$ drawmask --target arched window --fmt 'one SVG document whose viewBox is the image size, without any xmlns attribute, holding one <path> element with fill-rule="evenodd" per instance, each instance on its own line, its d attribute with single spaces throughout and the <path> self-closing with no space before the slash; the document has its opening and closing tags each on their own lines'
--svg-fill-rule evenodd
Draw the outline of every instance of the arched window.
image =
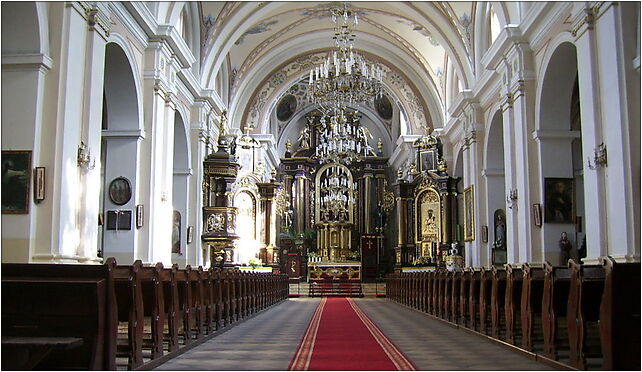
<svg viewBox="0 0 642 372">
<path fill-rule="evenodd" d="M 489 48 L 497 38 L 501 30 L 499 21 L 498 17 L 493 8 L 491 4 L 488 5 L 487 25 L 488 45 Z"/>
<path fill-rule="evenodd" d="M 175 27 L 182 37 L 188 44 L 189 46 L 189 32 L 188 28 L 189 18 L 185 7 L 183 9 Z"/>
</svg>

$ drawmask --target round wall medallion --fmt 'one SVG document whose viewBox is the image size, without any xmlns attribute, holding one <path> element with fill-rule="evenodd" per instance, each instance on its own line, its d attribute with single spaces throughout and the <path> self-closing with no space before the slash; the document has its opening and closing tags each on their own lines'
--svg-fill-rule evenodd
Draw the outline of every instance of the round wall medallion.
<svg viewBox="0 0 642 372">
<path fill-rule="evenodd" d="M 109 196 L 112 202 L 117 205 L 123 205 L 127 203 L 131 198 L 132 194 L 131 187 L 129 180 L 123 177 L 118 177 L 111 181 L 109 188 Z"/>
<path fill-rule="evenodd" d="M 288 94 L 280 100 L 277 106 L 277 110 L 276 115 L 279 121 L 286 121 L 290 119 L 296 110 L 297 106 L 297 102 L 296 98 L 292 95 Z"/>
</svg>

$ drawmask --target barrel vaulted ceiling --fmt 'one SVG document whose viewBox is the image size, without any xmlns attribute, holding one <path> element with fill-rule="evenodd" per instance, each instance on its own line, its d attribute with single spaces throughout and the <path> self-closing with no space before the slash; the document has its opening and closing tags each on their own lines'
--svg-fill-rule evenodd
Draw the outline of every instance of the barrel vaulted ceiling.
<svg viewBox="0 0 642 372">
<path fill-rule="evenodd" d="M 261 131 L 262 124 L 277 100 L 293 85 L 302 80 L 333 46 L 333 32 L 329 9 L 344 4 L 337 2 L 201 2 L 198 7 L 202 17 L 201 54 L 202 85 L 216 89 L 219 74 L 229 75 L 228 103 L 233 127 L 244 127 L 250 120 L 260 121 L 251 125 Z M 370 60 L 375 60 L 387 68 L 386 89 L 395 101 L 406 110 L 423 109 L 425 115 L 417 114 L 415 126 L 429 131 L 443 125 L 446 109 L 446 76 L 456 76 L 460 86 L 466 88 L 470 86 L 474 77 L 474 25 L 476 12 L 481 3 L 473 2 L 351 2 L 349 7 L 358 13 L 359 19 L 354 47 Z M 492 3 L 503 25 L 509 23 L 512 10 L 504 3 Z"/>
</svg>

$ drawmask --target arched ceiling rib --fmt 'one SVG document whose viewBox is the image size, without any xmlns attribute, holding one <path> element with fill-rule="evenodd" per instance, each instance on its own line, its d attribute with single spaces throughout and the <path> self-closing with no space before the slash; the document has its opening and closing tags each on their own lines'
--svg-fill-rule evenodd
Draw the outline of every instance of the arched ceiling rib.
<svg viewBox="0 0 642 372">
<path fill-rule="evenodd" d="M 232 125 L 241 125 L 241 116 L 253 92 L 274 73 L 275 67 L 316 50 L 327 50 L 332 47 L 332 25 L 328 9 L 341 3 L 321 2 L 268 2 L 214 3 L 202 2 L 201 6 L 204 28 L 202 44 L 203 68 L 202 82 L 205 86 L 212 87 L 222 64 L 229 58 L 232 83 L 230 112 L 234 115 Z M 355 47 L 380 59 L 382 63 L 402 70 L 413 83 L 429 111 L 436 128 L 443 120 L 445 101 L 445 63 L 450 59 L 464 88 L 471 86 L 473 79 L 471 64 L 472 16 L 475 6 L 473 2 L 450 3 L 412 2 L 350 2 L 351 8 L 359 14 L 360 22 L 356 29 Z"/>
</svg>

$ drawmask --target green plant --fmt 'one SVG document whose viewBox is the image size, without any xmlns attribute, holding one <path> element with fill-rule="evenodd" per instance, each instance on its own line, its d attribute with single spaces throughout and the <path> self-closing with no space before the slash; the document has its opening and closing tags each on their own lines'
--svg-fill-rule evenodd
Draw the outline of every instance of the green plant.
<svg viewBox="0 0 642 372">
<path fill-rule="evenodd" d="M 250 259 L 249 261 L 249 265 L 253 268 L 251 269 L 256 269 L 259 265 L 259 263 L 254 259 Z"/>
</svg>

